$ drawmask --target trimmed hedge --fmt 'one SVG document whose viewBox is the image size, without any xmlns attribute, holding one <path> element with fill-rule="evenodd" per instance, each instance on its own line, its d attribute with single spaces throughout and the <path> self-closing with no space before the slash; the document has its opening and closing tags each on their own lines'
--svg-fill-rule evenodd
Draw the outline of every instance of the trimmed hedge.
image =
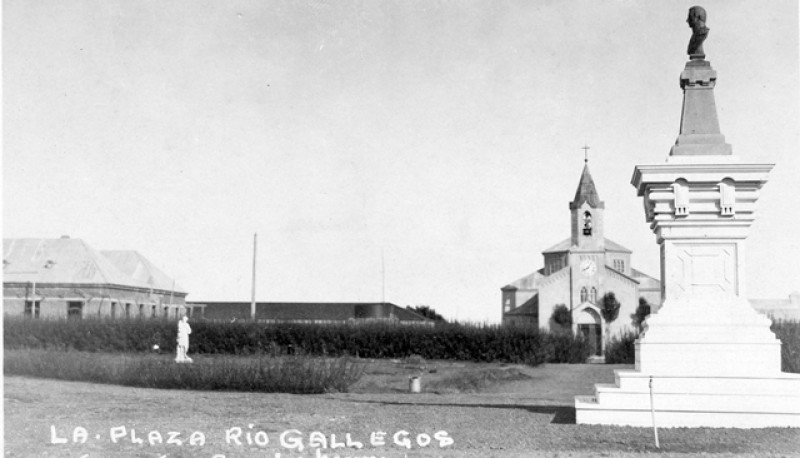
<svg viewBox="0 0 800 458">
<path fill-rule="evenodd" d="M 6 349 L 43 349 L 72 350 L 98 352 L 144 352 L 152 350 L 153 345 L 157 344 L 164 350 L 175 351 L 178 324 L 159 320 L 85 320 L 77 321 L 34 319 L 4 315 L 4 345 Z"/>
<path fill-rule="evenodd" d="M 409 326 L 381 323 L 319 325 L 313 324 L 262 324 L 247 322 L 224 323 L 199 321 L 191 323 L 190 352 L 204 354 L 268 355 L 299 354 L 326 356 L 356 356 L 366 358 L 404 358 L 415 354 L 427 359 L 445 359 L 481 362 L 501 362 L 537 365 L 546 362 L 581 362 L 580 355 L 588 351 L 584 340 L 567 335 L 553 335 L 530 328 L 481 325 L 439 324 L 434 327 Z M 50 349 L 98 352 L 148 352 L 157 344 L 164 353 L 175 351 L 177 325 L 172 321 L 150 320 L 83 320 L 79 321 L 37 320 L 5 316 L 4 343 L 7 349 Z"/>
<path fill-rule="evenodd" d="M 248 322 L 226 323 L 192 322 L 190 353 L 247 355 L 254 354 L 282 355 L 287 354 L 303 354 L 321 356 L 357 356 L 365 358 L 405 358 L 415 354 L 427 359 L 461 360 L 479 362 L 501 362 L 534 365 L 545 363 L 580 363 L 585 361 L 589 352 L 588 344 L 581 337 L 566 333 L 546 333 L 532 328 L 483 325 L 438 324 L 434 327 L 405 326 L 381 323 L 326 325 L 304 324 L 261 324 Z M 158 320 L 84 320 L 78 321 L 40 320 L 4 316 L 4 344 L 6 349 L 48 349 L 119 353 L 150 352 L 155 344 L 164 352 L 175 352 L 177 326 L 175 322 Z M 782 371 L 800 373 L 800 321 L 775 321 L 771 329 L 782 342 Z M 632 363 L 634 359 L 636 334 L 630 332 L 611 338 L 606 353 L 606 363 Z"/>
</svg>

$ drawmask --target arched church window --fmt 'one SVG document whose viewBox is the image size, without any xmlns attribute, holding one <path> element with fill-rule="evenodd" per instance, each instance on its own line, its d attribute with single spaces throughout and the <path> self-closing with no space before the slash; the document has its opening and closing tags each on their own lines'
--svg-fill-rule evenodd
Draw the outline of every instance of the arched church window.
<svg viewBox="0 0 800 458">
<path fill-rule="evenodd" d="M 597 291 L 595 287 L 592 287 L 591 290 L 590 300 L 592 303 L 596 303 L 597 301 Z"/>
<path fill-rule="evenodd" d="M 591 235 L 592 233 L 592 218 L 591 213 L 587 211 L 587 212 L 584 213 L 583 218 L 583 234 L 586 235 Z"/>
<path fill-rule="evenodd" d="M 588 297 L 587 287 L 582 287 L 580 294 L 580 299 L 582 303 L 587 301 Z"/>
</svg>

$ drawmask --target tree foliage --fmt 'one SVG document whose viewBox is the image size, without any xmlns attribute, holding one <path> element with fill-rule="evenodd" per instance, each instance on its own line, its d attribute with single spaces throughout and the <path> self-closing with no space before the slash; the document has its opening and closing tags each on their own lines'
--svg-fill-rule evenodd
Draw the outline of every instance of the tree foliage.
<svg viewBox="0 0 800 458">
<path fill-rule="evenodd" d="M 635 327 L 641 332 L 642 330 L 642 325 L 645 320 L 651 312 L 651 306 L 644 297 L 639 297 L 639 304 L 635 312 L 630 316 Z"/>
<path fill-rule="evenodd" d="M 417 313 L 427 318 L 431 319 L 435 321 L 445 321 L 444 317 L 436 312 L 432 307 L 425 305 L 420 305 L 412 307 L 407 305 L 406 309 Z"/>
<path fill-rule="evenodd" d="M 609 324 L 617 319 L 621 305 L 619 301 L 616 298 L 614 292 L 608 292 L 601 298 L 601 312 L 603 317 L 605 321 Z"/>
<path fill-rule="evenodd" d="M 565 304 L 559 304 L 554 307 L 551 317 L 552 322 L 563 328 L 567 329 L 571 329 L 572 323 L 572 318 L 570 310 L 566 306 Z"/>
</svg>

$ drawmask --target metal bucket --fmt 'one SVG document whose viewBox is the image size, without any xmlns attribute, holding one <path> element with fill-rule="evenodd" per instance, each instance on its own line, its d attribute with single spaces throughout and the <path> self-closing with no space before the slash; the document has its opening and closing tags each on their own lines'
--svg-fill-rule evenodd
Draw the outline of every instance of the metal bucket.
<svg viewBox="0 0 800 458">
<path fill-rule="evenodd" d="M 409 392 L 414 393 L 420 393 L 421 391 L 421 381 L 420 377 L 416 376 L 413 376 L 409 378 Z"/>
</svg>

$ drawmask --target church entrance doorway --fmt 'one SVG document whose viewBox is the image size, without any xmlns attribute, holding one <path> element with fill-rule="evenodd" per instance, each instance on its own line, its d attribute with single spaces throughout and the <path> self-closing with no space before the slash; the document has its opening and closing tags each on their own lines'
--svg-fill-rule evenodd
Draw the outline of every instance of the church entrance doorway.
<svg viewBox="0 0 800 458">
<path fill-rule="evenodd" d="M 601 320 L 597 311 L 593 308 L 594 306 L 588 303 L 584 303 L 581 310 L 578 314 L 576 318 L 577 329 L 581 336 L 588 342 L 591 356 L 602 356 L 602 333 Z"/>
<path fill-rule="evenodd" d="M 590 350 L 589 354 L 593 356 L 601 356 L 602 351 L 601 340 L 601 326 L 596 324 L 579 324 L 578 329 L 584 339 L 588 342 Z"/>
</svg>

